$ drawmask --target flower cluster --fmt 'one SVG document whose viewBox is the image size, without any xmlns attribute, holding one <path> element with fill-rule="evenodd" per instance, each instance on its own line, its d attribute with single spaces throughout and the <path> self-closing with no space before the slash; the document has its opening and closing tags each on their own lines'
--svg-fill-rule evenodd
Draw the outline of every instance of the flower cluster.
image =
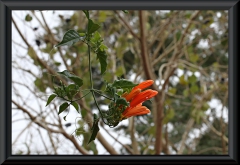
<svg viewBox="0 0 240 165">
<path fill-rule="evenodd" d="M 133 88 L 129 93 L 125 93 L 121 96 L 124 97 L 129 103 L 130 101 L 130 105 L 122 112 L 120 121 L 121 120 L 134 116 L 147 114 L 151 112 L 150 111 L 147 107 L 143 106 L 142 105 L 143 102 L 150 99 L 158 94 L 158 92 L 154 90 L 149 89 L 142 91 L 144 89 L 152 85 L 155 82 L 152 80 L 146 80 Z"/>
</svg>

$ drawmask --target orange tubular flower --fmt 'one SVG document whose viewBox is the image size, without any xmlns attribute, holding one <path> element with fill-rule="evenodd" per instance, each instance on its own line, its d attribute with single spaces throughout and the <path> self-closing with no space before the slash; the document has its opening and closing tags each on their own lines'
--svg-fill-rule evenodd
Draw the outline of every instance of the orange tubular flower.
<svg viewBox="0 0 240 165">
<path fill-rule="evenodd" d="M 154 90 L 148 89 L 144 91 L 141 91 L 144 89 L 152 85 L 155 82 L 152 80 L 146 80 L 133 88 L 129 94 L 123 94 L 122 97 L 123 97 L 128 101 L 130 102 L 130 106 L 126 108 L 122 114 L 121 120 L 124 119 L 131 117 L 131 116 L 142 115 L 150 113 L 150 111 L 147 107 L 143 106 L 142 105 L 143 102 L 150 99 L 158 94 L 158 92 Z"/>
<path fill-rule="evenodd" d="M 138 88 L 141 89 L 141 90 L 146 88 L 152 85 L 154 82 L 153 80 L 147 80 L 143 82 L 133 88 L 133 90 Z"/>
</svg>

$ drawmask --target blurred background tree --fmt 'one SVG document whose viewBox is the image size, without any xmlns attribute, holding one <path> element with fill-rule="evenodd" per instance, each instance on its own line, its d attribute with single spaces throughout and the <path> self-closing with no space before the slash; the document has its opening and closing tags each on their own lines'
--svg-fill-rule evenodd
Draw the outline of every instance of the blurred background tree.
<svg viewBox="0 0 240 165">
<path fill-rule="evenodd" d="M 13 70 L 12 88 L 13 122 L 13 154 L 146 154 L 196 154 L 211 155 L 228 154 L 228 11 L 130 11 L 126 13 L 121 11 L 90 11 L 91 18 L 101 25 L 99 32 L 104 40 L 104 44 L 108 46 L 108 69 L 102 78 L 100 74 L 100 67 L 93 53 L 92 64 L 94 88 L 104 90 L 106 86 L 104 79 L 108 82 L 112 82 L 119 77 L 131 80 L 135 83 L 139 83 L 147 79 L 152 79 L 156 83 L 150 88 L 159 91 L 159 95 L 150 101 L 143 103 L 151 110 L 151 114 L 129 118 L 114 128 L 110 128 L 102 124 L 96 141 L 87 144 L 90 134 L 87 123 L 92 121 L 91 113 L 97 113 L 93 98 L 89 95 L 78 102 L 81 108 L 81 116 L 71 109 L 62 116 L 57 116 L 57 110 L 61 100 L 56 100 L 53 105 L 45 108 L 45 104 L 49 95 L 53 90 L 52 86 L 60 81 L 56 79 L 52 79 L 52 75 L 56 75 L 56 72 L 67 69 L 83 79 L 82 89 L 89 89 L 89 79 L 87 49 L 85 44 L 79 42 L 70 47 L 54 48 L 61 40 L 66 31 L 73 29 L 80 33 L 86 31 L 87 19 L 82 11 L 63 12 L 55 11 L 14 11 L 12 19 L 13 23 L 13 34 L 12 38 L 13 50 L 12 66 Z M 98 101 L 102 109 L 106 108 L 106 102 L 103 97 L 98 96 Z M 61 119 L 68 114 L 67 121 Z M 83 96 L 85 92 L 81 91 L 79 96 Z"/>
</svg>

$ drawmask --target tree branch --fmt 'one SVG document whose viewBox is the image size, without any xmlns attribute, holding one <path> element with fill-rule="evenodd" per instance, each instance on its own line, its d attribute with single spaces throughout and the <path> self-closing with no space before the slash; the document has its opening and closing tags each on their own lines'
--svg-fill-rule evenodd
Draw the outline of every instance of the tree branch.
<svg viewBox="0 0 240 165">
<path fill-rule="evenodd" d="M 182 134 L 182 139 L 180 145 L 180 147 L 177 153 L 178 154 L 182 154 L 183 151 L 185 147 L 185 143 L 186 141 L 191 128 L 192 128 L 192 127 L 194 123 L 194 119 L 190 118 L 192 119 L 188 119 L 190 120 L 187 122 L 185 131 L 183 135 Z"/>
<path fill-rule="evenodd" d="M 36 118 L 39 116 L 34 117 L 29 111 L 17 103 L 16 101 L 12 100 L 13 105 L 14 104 L 21 110 L 28 115 L 28 116 L 32 121 L 33 122 L 44 129 L 52 133 L 58 133 L 63 135 L 68 139 L 72 141 L 75 146 L 79 151 L 80 153 L 84 154 L 88 154 L 88 153 L 85 149 L 78 145 L 77 141 L 69 135 L 60 127 L 58 127 L 62 129 L 58 130 L 57 130 L 49 128 L 43 121 L 42 119 L 41 121 Z"/>
<path fill-rule="evenodd" d="M 133 117 L 129 119 L 129 124 L 130 122 L 129 127 L 130 135 L 132 143 L 132 146 L 134 154 L 140 154 L 137 147 L 138 147 L 138 146 L 135 136 L 135 130 L 134 121 L 134 117 Z"/>
<path fill-rule="evenodd" d="M 134 37 L 139 40 L 141 39 L 136 35 L 136 33 L 134 33 L 132 28 L 130 26 L 121 16 L 117 11 L 114 11 L 122 22 L 132 35 Z"/>
<path fill-rule="evenodd" d="M 201 117 L 202 119 L 207 125 L 211 130 L 212 131 L 217 135 L 224 138 L 223 139 L 223 140 L 228 143 L 228 138 L 224 135 L 222 135 L 222 133 L 216 130 L 209 121 L 208 121 L 203 117 Z"/>
<path fill-rule="evenodd" d="M 133 150 L 127 145 L 126 145 L 121 142 L 111 134 L 109 132 L 103 125 L 102 127 L 108 134 L 110 136 L 117 142 L 123 146 L 130 154 L 134 154 Z"/>
<path fill-rule="evenodd" d="M 147 79 L 156 80 L 155 76 L 153 73 L 148 56 L 148 54 L 146 42 L 146 30 L 145 26 L 146 21 L 146 17 L 143 10 L 142 12 L 140 9 L 139 13 L 140 33 L 140 39 L 141 55 L 144 68 L 144 71 Z M 165 97 L 163 92 L 159 92 L 154 98 L 157 106 L 156 107 L 156 118 L 155 122 L 156 126 L 156 134 L 155 139 L 156 137 L 155 148 L 156 154 L 160 154 L 160 153 L 162 149 L 162 120 L 164 115 L 163 112 L 163 102 Z M 158 86 L 157 88 L 156 84 L 154 84 L 152 85 L 154 90 L 159 91 Z"/>
</svg>

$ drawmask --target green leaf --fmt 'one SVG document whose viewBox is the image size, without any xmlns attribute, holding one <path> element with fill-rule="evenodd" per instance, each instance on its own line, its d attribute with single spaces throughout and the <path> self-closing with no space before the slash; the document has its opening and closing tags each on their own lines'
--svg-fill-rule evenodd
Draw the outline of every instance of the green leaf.
<svg viewBox="0 0 240 165">
<path fill-rule="evenodd" d="M 121 97 L 116 100 L 116 105 L 122 105 L 129 106 L 129 104 L 125 98 Z"/>
<path fill-rule="evenodd" d="M 98 30 L 100 27 L 101 26 L 95 23 L 90 19 L 89 18 L 88 27 L 88 34 L 91 34 Z"/>
<path fill-rule="evenodd" d="M 54 91 L 55 89 L 54 93 L 58 95 L 58 96 L 63 98 L 63 96 L 64 98 L 67 94 L 65 90 L 65 87 L 63 86 L 59 87 L 54 87 Z"/>
<path fill-rule="evenodd" d="M 138 85 L 139 84 L 135 84 L 130 81 L 129 81 L 125 79 L 121 79 L 119 80 L 115 80 L 112 85 L 112 86 L 117 88 L 118 89 L 125 88 L 129 88 L 129 89 L 134 87 Z"/>
<path fill-rule="evenodd" d="M 186 88 L 183 92 L 184 97 L 188 97 L 189 95 L 189 90 L 187 89 Z"/>
<path fill-rule="evenodd" d="M 106 89 L 105 91 L 110 95 L 111 95 L 113 98 L 116 92 L 116 87 L 114 87 L 110 84 L 107 84 Z"/>
<path fill-rule="evenodd" d="M 28 54 L 34 61 L 38 58 L 37 57 L 35 50 L 31 47 L 29 47 L 28 50 Z"/>
<path fill-rule="evenodd" d="M 65 76 L 70 79 L 76 84 L 80 87 L 83 85 L 83 80 L 79 78 L 79 77 L 74 75 L 70 73 L 66 70 L 62 71 L 64 72 L 56 72 L 58 73 Z"/>
<path fill-rule="evenodd" d="M 66 102 L 64 102 L 64 103 L 60 105 L 58 115 L 64 111 L 65 109 L 66 111 L 66 108 L 70 105 Z"/>
<path fill-rule="evenodd" d="M 98 51 L 97 54 L 97 60 L 98 58 L 101 66 L 101 74 L 104 74 L 106 70 L 107 66 L 107 55 L 105 51 Z"/>
<path fill-rule="evenodd" d="M 92 150 L 94 155 L 97 155 L 98 153 L 98 151 L 95 143 L 93 142 L 94 143 L 90 143 L 89 146 L 90 150 Z"/>
<path fill-rule="evenodd" d="M 72 105 L 73 105 L 73 106 L 79 114 L 79 106 L 77 102 L 74 101 L 70 104 Z"/>
<path fill-rule="evenodd" d="M 72 100 L 72 98 L 79 92 L 78 88 L 79 90 L 79 86 L 75 84 L 71 84 L 67 86 L 66 89 L 67 95 L 70 100 Z"/>
<path fill-rule="evenodd" d="M 188 77 L 188 81 L 192 84 L 195 84 L 197 80 L 197 77 L 193 74 L 192 76 Z"/>
<path fill-rule="evenodd" d="M 105 22 L 105 21 L 107 17 L 107 11 L 101 11 L 103 10 L 99 11 L 99 15 L 98 20 L 100 22 Z"/>
<path fill-rule="evenodd" d="M 176 94 L 177 89 L 175 88 L 170 88 L 168 92 L 172 94 Z"/>
<path fill-rule="evenodd" d="M 195 54 L 189 54 L 189 60 L 194 63 L 198 61 L 199 57 L 199 55 Z"/>
<path fill-rule="evenodd" d="M 128 10 L 121 10 L 126 14 L 130 13 L 128 11 Z"/>
<path fill-rule="evenodd" d="M 88 20 L 89 18 L 89 11 L 87 10 L 83 10 L 83 11 L 85 14 L 87 18 Z"/>
<path fill-rule="evenodd" d="M 83 109 L 82 108 L 80 112 L 82 117 L 83 119 L 87 114 L 87 110 Z"/>
<path fill-rule="evenodd" d="M 121 66 L 117 68 L 115 74 L 115 75 L 120 77 L 121 76 L 125 73 L 125 68 L 122 66 Z"/>
<path fill-rule="evenodd" d="M 96 137 L 98 132 L 100 131 L 98 130 L 100 130 L 98 125 L 99 119 L 99 118 L 96 120 L 95 120 L 91 129 L 92 130 L 92 134 L 89 140 L 88 145 L 91 141 L 95 140 Z"/>
<path fill-rule="evenodd" d="M 69 30 L 64 34 L 63 39 L 60 43 L 55 46 L 56 47 L 57 47 L 61 46 L 66 45 L 70 46 L 79 41 L 84 39 L 86 37 L 81 37 L 79 34 L 79 33 L 74 30 Z"/>
<path fill-rule="evenodd" d="M 50 104 L 50 102 L 58 95 L 53 94 L 51 95 L 50 95 L 47 101 L 46 106 Z"/>
<path fill-rule="evenodd" d="M 94 123 L 98 118 L 98 117 L 95 113 L 93 114 L 94 118 Z"/>
<path fill-rule="evenodd" d="M 46 85 L 44 84 L 42 79 L 41 78 L 37 78 L 34 82 L 35 85 L 41 92 L 45 92 L 46 88 Z"/>
<path fill-rule="evenodd" d="M 33 19 L 32 18 L 28 13 L 25 17 L 25 20 L 29 22 Z"/>
<path fill-rule="evenodd" d="M 85 37 L 87 35 L 84 33 L 79 33 L 80 37 Z"/>
<path fill-rule="evenodd" d="M 174 117 L 175 113 L 173 109 L 169 109 L 169 111 L 168 109 L 164 117 L 163 122 L 165 124 L 166 124 Z"/>
<path fill-rule="evenodd" d="M 205 111 L 209 109 L 211 107 L 207 104 L 209 103 L 204 103 L 202 106 L 202 110 Z"/>
<path fill-rule="evenodd" d="M 190 91 L 193 93 L 199 92 L 198 91 L 199 89 L 197 85 L 193 85 L 190 87 Z"/>
<path fill-rule="evenodd" d="M 68 116 L 64 116 L 63 118 L 66 122 L 66 117 Z"/>
<path fill-rule="evenodd" d="M 91 39 L 91 42 L 96 43 L 100 41 L 101 40 L 101 36 L 100 33 L 96 32 L 95 32 Z"/>
<path fill-rule="evenodd" d="M 55 62 L 53 63 L 57 66 L 60 66 L 62 64 L 59 62 Z"/>
<path fill-rule="evenodd" d="M 187 85 L 189 83 L 185 80 L 185 76 L 183 75 L 179 77 L 179 83 L 183 85 Z"/>
<path fill-rule="evenodd" d="M 109 48 L 107 46 L 101 43 L 101 45 L 99 47 L 100 50 L 103 51 L 107 50 Z"/>
</svg>

